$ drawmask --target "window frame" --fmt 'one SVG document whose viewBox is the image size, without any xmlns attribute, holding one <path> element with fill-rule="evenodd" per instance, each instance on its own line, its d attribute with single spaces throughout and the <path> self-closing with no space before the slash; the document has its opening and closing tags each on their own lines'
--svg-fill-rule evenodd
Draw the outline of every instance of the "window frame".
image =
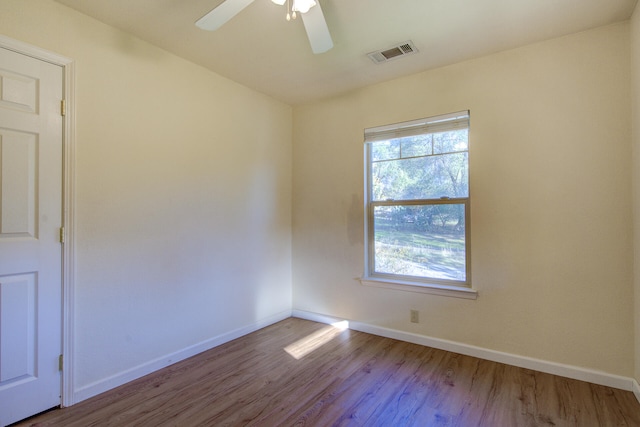
<svg viewBox="0 0 640 427">
<path fill-rule="evenodd" d="M 364 171 L 365 191 L 364 203 L 365 211 L 365 268 L 364 275 L 360 279 L 361 283 L 365 285 L 417 292 L 452 296 L 473 299 L 477 298 L 477 292 L 471 287 L 471 247 L 470 216 L 471 194 L 470 176 L 466 175 L 469 182 L 467 197 L 447 197 L 420 199 L 386 200 L 374 200 L 373 196 L 372 173 L 372 142 L 382 141 L 416 135 L 435 133 L 464 128 L 469 130 L 469 111 L 454 113 L 394 124 L 365 129 L 365 163 Z M 465 234 L 465 280 L 440 279 L 380 272 L 375 272 L 375 229 L 374 210 L 380 206 L 420 206 L 441 205 L 446 204 L 462 204 L 464 208 Z M 466 151 L 468 156 L 470 151 L 469 137 Z M 469 156 L 467 158 L 467 174 L 469 173 Z M 448 153 L 432 154 L 433 155 L 443 155 Z"/>
</svg>

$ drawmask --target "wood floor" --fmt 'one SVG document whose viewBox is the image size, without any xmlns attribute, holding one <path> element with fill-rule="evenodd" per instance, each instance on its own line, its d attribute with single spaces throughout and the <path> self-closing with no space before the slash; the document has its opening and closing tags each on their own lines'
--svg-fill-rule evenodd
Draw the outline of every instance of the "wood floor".
<svg viewBox="0 0 640 427">
<path fill-rule="evenodd" d="M 473 426 L 502 427 L 539 426 L 640 426 L 640 405 L 632 393 L 551 375 L 349 330 L 341 331 L 329 326 L 299 319 L 290 318 L 68 408 L 54 410 L 17 424 L 21 426 L 181 426 Z"/>
</svg>

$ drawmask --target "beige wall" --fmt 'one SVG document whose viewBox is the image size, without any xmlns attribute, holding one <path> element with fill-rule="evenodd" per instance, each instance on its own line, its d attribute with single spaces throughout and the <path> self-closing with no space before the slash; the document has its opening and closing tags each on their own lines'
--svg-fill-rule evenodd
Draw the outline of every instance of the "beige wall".
<svg viewBox="0 0 640 427">
<path fill-rule="evenodd" d="M 328 100 L 294 108 L 293 262 L 294 308 L 539 359 L 628 376 L 633 374 L 633 331 L 631 159 L 629 24 L 622 23 L 501 53 L 384 83 Z M 472 281 L 480 296 L 476 301 L 367 287 L 353 279 L 363 274 L 363 128 L 467 109 L 471 112 L 470 144 Z M 409 323 L 409 309 L 419 309 L 421 324 Z"/>
<path fill-rule="evenodd" d="M 77 239 L 75 388 L 80 391 L 157 359 L 237 329 L 291 311 L 291 108 L 49 0 L 3 0 L 0 4 L 0 33 L 75 59 L 77 76 L 77 182 Z"/>
<path fill-rule="evenodd" d="M 640 382 L 640 8 L 636 7 L 631 22 L 631 57 L 632 61 L 631 68 L 632 102 L 632 126 L 633 164 L 633 190 L 634 212 L 633 220 L 634 224 L 634 260 L 635 320 L 635 377 L 636 381 Z"/>
</svg>

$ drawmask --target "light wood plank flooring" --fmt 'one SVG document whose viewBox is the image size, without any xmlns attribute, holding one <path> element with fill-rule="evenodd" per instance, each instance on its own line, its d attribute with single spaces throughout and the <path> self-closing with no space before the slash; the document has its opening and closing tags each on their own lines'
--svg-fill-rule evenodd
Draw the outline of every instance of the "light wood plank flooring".
<svg viewBox="0 0 640 427">
<path fill-rule="evenodd" d="M 640 426 L 640 406 L 633 393 L 551 375 L 349 330 L 339 331 L 325 325 L 294 318 L 290 318 L 68 408 L 54 410 L 25 421 L 19 426 L 182 426 L 481 426 L 494 427 L 547 426 Z"/>
</svg>

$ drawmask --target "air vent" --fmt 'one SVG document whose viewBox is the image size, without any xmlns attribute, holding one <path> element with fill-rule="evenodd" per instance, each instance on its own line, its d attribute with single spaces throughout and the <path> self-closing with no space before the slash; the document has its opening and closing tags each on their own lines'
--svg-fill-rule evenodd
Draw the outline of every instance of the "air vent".
<svg viewBox="0 0 640 427">
<path fill-rule="evenodd" d="M 366 55 L 375 63 L 382 63 L 405 56 L 413 54 L 419 52 L 415 46 L 412 41 L 407 41 L 399 44 L 390 48 L 369 53 Z"/>
</svg>

